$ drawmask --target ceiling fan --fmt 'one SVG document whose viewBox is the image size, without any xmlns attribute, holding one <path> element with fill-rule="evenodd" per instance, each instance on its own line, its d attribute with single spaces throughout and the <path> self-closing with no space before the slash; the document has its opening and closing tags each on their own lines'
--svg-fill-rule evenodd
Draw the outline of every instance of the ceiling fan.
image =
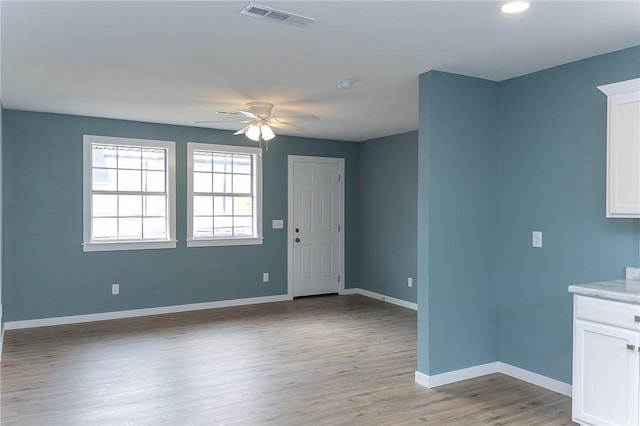
<svg viewBox="0 0 640 426">
<path fill-rule="evenodd" d="M 264 102 L 249 102 L 246 109 L 239 109 L 235 111 L 216 111 L 216 114 L 225 118 L 218 120 L 196 121 L 196 123 L 222 123 L 233 122 L 246 123 L 246 126 L 234 133 L 234 135 L 239 135 L 243 134 L 251 140 L 259 142 L 261 147 L 263 139 L 266 143 L 266 148 L 268 151 L 268 142 L 275 137 L 272 127 L 274 128 L 292 131 L 305 131 L 305 128 L 291 123 L 296 122 L 315 121 L 319 118 L 314 115 L 301 115 L 273 117 L 272 112 L 273 104 Z"/>
</svg>

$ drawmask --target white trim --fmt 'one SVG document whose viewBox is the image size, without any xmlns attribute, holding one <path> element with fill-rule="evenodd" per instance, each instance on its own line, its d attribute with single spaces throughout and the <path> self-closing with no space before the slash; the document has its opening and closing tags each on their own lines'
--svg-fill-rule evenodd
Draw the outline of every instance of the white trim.
<svg viewBox="0 0 640 426">
<path fill-rule="evenodd" d="M 572 385 L 526 370 L 507 364 L 498 361 L 499 372 L 546 389 L 571 397 L 572 395 Z"/>
<path fill-rule="evenodd" d="M 123 241 L 111 242 L 89 243 L 83 243 L 83 252 L 108 251 L 137 250 L 158 249 L 167 249 L 176 248 L 176 241 L 143 241 L 137 240 L 129 242 Z"/>
<path fill-rule="evenodd" d="M 416 303 L 411 302 L 377 293 L 367 290 L 359 288 L 348 288 L 350 289 L 345 289 L 340 293 L 341 295 L 358 294 L 375 299 L 387 302 L 396 305 L 411 309 L 417 311 L 418 307 Z"/>
<path fill-rule="evenodd" d="M 2 305 L 0 302 L 0 361 L 2 358 L 2 352 L 4 337 L 4 328 L 5 328 L 2 321 L 2 317 L 3 313 Z"/>
<path fill-rule="evenodd" d="M 490 363 L 430 376 L 424 374 L 418 371 L 415 372 L 415 382 L 428 388 L 431 388 L 495 373 L 501 373 L 534 385 L 571 397 L 572 393 L 572 386 L 566 383 L 501 362 Z"/>
<path fill-rule="evenodd" d="M 238 238 L 202 239 L 187 240 L 187 247 L 199 247 L 222 246 L 249 245 L 259 245 L 263 244 L 263 237 L 258 238 Z"/>
<path fill-rule="evenodd" d="M 263 185 L 262 162 L 262 149 L 254 147 L 188 142 L 187 149 L 187 247 L 229 246 L 246 245 L 258 245 L 263 244 L 263 212 L 262 193 Z M 253 156 L 254 160 L 254 166 L 252 171 L 254 175 L 253 183 L 254 201 L 254 218 L 255 236 L 247 238 L 193 238 L 193 151 L 221 152 L 249 154 Z"/>
<path fill-rule="evenodd" d="M 138 317 L 192 311 L 258 304 L 292 300 L 288 295 L 276 295 L 274 296 L 268 296 L 220 301 L 208 302 L 140 309 L 89 314 L 38 319 L 28 320 L 12 321 L 4 323 L 4 329 L 9 330 L 39 327 L 70 324 Z"/>
<path fill-rule="evenodd" d="M 157 249 L 176 248 L 176 158 L 175 141 L 169 141 L 90 135 L 83 135 L 83 237 L 82 248 L 83 252 L 126 250 Z M 167 206 L 167 230 L 168 234 L 166 240 L 140 240 L 128 241 L 124 240 L 112 241 L 93 241 L 91 230 L 92 204 L 92 174 L 91 147 L 93 143 L 109 145 L 126 145 L 159 148 L 165 149 L 167 153 L 166 164 L 166 182 Z"/>
<path fill-rule="evenodd" d="M 498 372 L 498 362 L 493 362 L 491 363 L 485 364 L 453 371 L 429 376 L 417 371 L 415 373 L 415 382 L 426 387 L 431 388 L 478 377 Z"/>
<path fill-rule="evenodd" d="M 293 298 L 293 269 L 294 265 L 293 260 L 293 239 L 294 234 L 293 211 L 293 164 L 297 161 L 337 164 L 339 168 L 339 221 L 340 228 L 339 235 L 339 274 L 341 278 L 338 283 L 338 294 L 344 294 L 345 288 L 345 234 L 346 230 L 345 221 L 345 158 L 324 157 L 288 155 L 288 196 L 287 201 L 288 205 L 287 259 L 287 294 Z"/>
<path fill-rule="evenodd" d="M 598 89 L 608 96 L 613 96 L 624 93 L 636 91 L 640 91 L 640 78 L 635 78 L 637 79 L 632 79 L 599 86 L 597 86 Z"/>
</svg>

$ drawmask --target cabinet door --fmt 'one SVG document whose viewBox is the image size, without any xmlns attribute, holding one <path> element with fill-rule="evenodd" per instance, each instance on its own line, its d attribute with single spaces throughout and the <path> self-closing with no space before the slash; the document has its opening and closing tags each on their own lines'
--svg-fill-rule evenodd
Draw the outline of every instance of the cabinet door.
<svg viewBox="0 0 640 426">
<path fill-rule="evenodd" d="M 587 321 L 576 320 L 574 333 L 573 412 L 573 420 L 582 424 L 599 425 L 637 426 L 639 421 L 640 355 L 637 348 L 640 343 L 640 332 L 613 327 Z"/>
<path fill-rule="evenodd" d="M 607 144 L 607 217 L 618 217 L 623 218 L 640 217 L 640 79 L 635 79 L 600 87 L 600 89 L 608 95 Z"/>
</svg>

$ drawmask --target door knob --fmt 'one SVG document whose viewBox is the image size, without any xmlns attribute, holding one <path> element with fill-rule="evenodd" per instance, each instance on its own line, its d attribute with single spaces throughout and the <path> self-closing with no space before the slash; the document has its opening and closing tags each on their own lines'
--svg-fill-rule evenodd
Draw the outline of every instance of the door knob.
<svg viewBox="0 0 640 426">
<path fill-rule="evenodd" d="M 301 241 L 300 238 L 295 238 L 295 242 L 300 242 Z"/>
</svg>

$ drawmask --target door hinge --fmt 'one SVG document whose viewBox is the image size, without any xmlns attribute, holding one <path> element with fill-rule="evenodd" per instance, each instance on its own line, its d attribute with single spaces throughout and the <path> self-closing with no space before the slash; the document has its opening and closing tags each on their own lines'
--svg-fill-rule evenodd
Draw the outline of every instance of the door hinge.
<svg viewBox="0 0 640 426">
<path fill-rule="evenodd" d="M 338 281 L 339 283 L 341 278 L 339 274 L 338 273 Z"/>
<path fill-rule="evenodd" d="M 341 174 L 338 174 L 338 181 L 341 182 Z"/>
<path fill-rule="evenodd" d="M 338 232 L 341 232 L 341 225 L 338 224 Z"/>
</svg>

